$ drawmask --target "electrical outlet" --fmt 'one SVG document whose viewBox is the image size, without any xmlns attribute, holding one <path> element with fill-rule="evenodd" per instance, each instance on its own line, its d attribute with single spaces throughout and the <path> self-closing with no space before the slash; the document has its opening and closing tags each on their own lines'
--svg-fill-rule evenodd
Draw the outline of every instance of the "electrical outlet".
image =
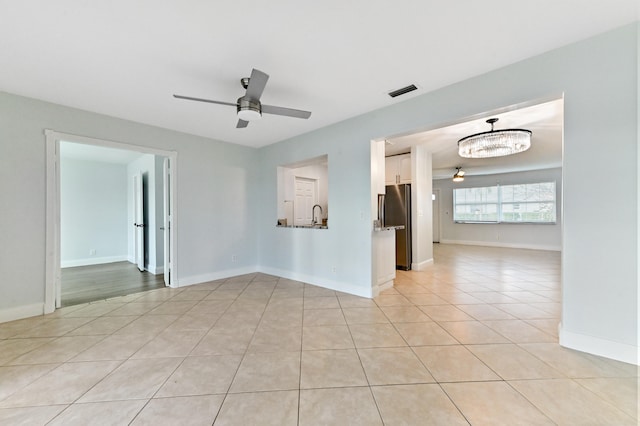
<svg viewBox="0 0 640 426">
<path fill-rule="evenodd" d="M 337 270 L 336 266 L 332 266 L 332 273 L 334 273 L 334 275 L 337 271 Z"/>
<path fill-rule="evenodd" d="M 90 249 L 89 251 L 89 255 L 91 256 L 95 256 L 96 254 L 96 249 Z"/>
<path fill-rule="evenodd" d="M 234 255 L 231 256 L 232 263 L 233 262 L 237 262 L 238 256 L 234 254 Z"/>
</svg>

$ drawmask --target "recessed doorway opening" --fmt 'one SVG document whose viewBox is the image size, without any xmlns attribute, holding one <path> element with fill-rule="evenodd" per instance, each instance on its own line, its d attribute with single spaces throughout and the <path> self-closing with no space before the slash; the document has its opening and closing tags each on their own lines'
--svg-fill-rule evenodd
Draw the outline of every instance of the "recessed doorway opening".
<svg viewBox="0 0 640 426">
<path fill-rule="evenodd" d="M 175 224 L 175 173 L 177 153 L 132 145 L 60 133 L 47 130 L 46 134 L 47 150 L 47 269 L 45 293 L 45 313 L 52 312 L 58 307 L 104 299 L 176 284 L 176 251 L 174 247 L 177 231 Z"/>
</svg>

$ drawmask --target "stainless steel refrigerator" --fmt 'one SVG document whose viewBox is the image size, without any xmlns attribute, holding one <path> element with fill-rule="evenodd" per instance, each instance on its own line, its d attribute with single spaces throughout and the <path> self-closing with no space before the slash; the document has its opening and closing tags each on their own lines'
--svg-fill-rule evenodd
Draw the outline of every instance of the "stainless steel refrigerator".
<svg viewBox="0 0 640 426">
<path fill-rule="evenodd" d="M 384 226 L 403 226 L 405 229 L 396 229 L 396 269 L 410 270 L 412 261 L 411 221 L 411 184 L 400 184 L 398 185 L 387 185 L 386 189 L 384 205 Z"/>
</svg>

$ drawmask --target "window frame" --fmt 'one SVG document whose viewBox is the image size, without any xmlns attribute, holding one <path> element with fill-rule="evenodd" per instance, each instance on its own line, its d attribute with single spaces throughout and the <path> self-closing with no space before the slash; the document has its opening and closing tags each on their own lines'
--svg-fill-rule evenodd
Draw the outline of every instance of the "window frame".
<svg viewBox="0 0 640 426">
<path fill-rule="evenodd" d="M 557 184 L 555 180 L 550 181 L 532 182 L 503 185 L 498 184 L 490 186 L 467 187 L 461 188 L 453 188 L 452 198 L 453 210 L 453 219 L 454 223 L 465 224 L 506 224 L 510 225 L 515 224 L 557 225 Z M 552 204 L 553 221 L 511 220 L 505 218 L 504 206 L 511 205 L 531 205 L 533 204 Z M 503 201 L 503 190 L 508 187 L 525 186 L 525 192 L 528 186 L 546 185 L 553 185 L 552 191 L 553 195 L 553 199 L 541 199 L 517 201 Z M 496 206 L 497 210 L 496 215 L 496 220 L 475 220 L 457 219 L 457 206 Z M 464 202 L 457 202 L 456 190 L 476 190 L 480 189 L 491 190 L 495 190 L 497 195 L 497 201 L 490 201 L 484 202 L 473 200 L 466 203 L 466 196 Z"/>
</svg>

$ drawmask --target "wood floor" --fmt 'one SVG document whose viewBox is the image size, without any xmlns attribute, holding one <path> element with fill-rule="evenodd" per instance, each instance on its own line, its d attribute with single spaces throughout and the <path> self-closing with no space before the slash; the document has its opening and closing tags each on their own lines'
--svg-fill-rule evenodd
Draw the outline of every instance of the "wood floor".
<svg viewBox="0 0 640 426">
<path fill-rule="evenodd" d="M 62 293 L 61 302 L 62 306 L 68 306 L 130 294 L 164 287 L 163 274 L 154 275 L 148 272 L 140 272 L 135 264 L 126 261 L 105 264 L 67 268 L 62 268 Z"/>
</svg>

